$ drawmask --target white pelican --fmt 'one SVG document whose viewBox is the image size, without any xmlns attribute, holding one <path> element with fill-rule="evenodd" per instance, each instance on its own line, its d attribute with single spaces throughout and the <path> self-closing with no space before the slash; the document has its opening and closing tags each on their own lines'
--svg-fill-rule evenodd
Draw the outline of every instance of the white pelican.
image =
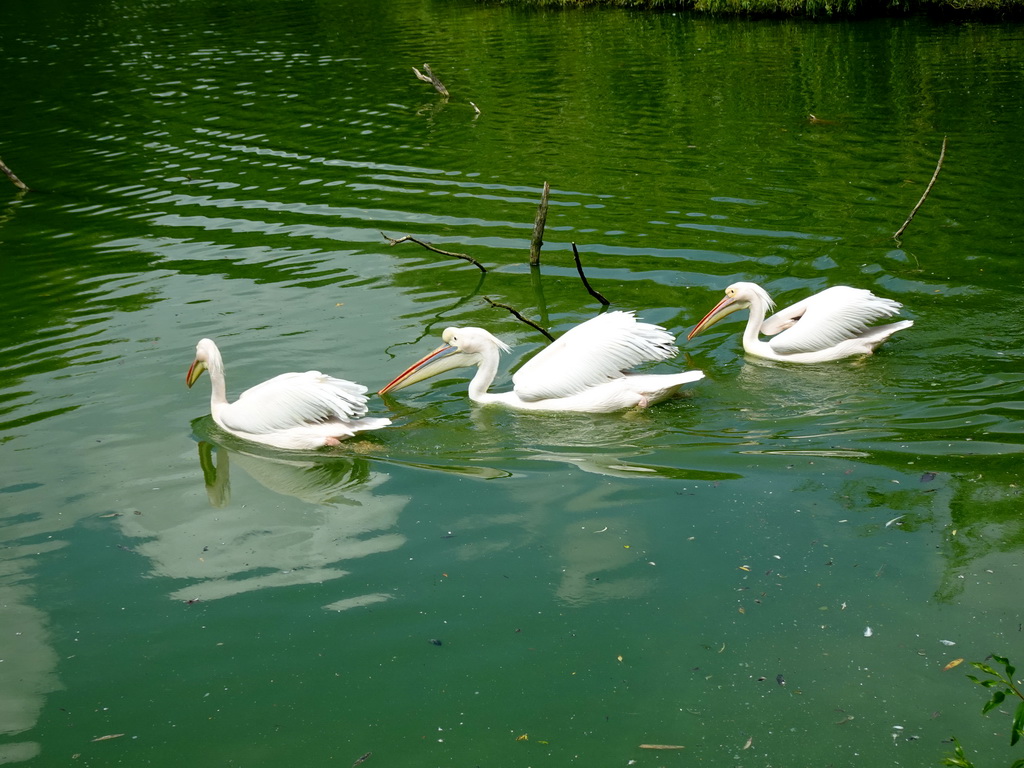
<svg viewBox="0 0 1024 768">
<path fill-rule="evenodd" d="M 215 422 L 224 430 L 238 437 L 255 442 L 287 449 L 310 449 L 335 445 L 359 431 L 378 429 L 391 424 L 387 418 L 362 418 L 366 412 L 366 387 L 314 371 L 282 374 L 244 391 L 233 404 L 227 401 L 224 367 L 220 351 L 211 339 L 201 339 L 197 345 L 195 358 L 187 372 L 186 383 L 190 389 L 203 372 L 208 369 L 212 383 L 211 414 Z"/>
<path fill-rule="evenodd" d="M 749 307 L 749 316 L 743 336 L 743 348 L 749 354 L 769 360 L 808 363 L 832 361 L 856 355 L 868 355 L 892 334 L 913 325 L 913 321 L 907 320 L 876 326 L 868 326 L 872 322 L 897 315 L 902 305 L 894 300 L 876 296 L 868 290 L 842 286 L 831 287 L 773 314 L 766 320 L 766 312 L 775 306 L 767 292 L 756 283 L 740 282 L 727 287 L 724 297 L 695 327 L 688 336 L 688 340 L 733 312 Z M 759 334 L 775 337 L 769 341 L 760 341 Z"/>
<path fill-rule="evenodd" d="M 601 413 L 651 405 L 671 397 L 684 385 L 704 377 L 700 370 L 669 374 L 629 374 L 627 370 L 642 363 L 669 359 L 678 353 L 673 337 L 661 327 L 637 321 L 632 312 L 615 311 L 599 315 L 571 329 L 532 358 L 513 377 L 513 392 L 491 393 L 487 391 L 496 376 L 500 351 L 511 351 L 507 345 L 484 329 L 472 327 L 445 329 L 442 336 L 446 344 L 424 357 L 380 390 L 381 395 L 455 368 L 477 365 L 478 369 L 469 386 L 469 399 L 482 404 L 496 403 L 519 409 L 541 411 L 569 411 Z"/>
</svg>

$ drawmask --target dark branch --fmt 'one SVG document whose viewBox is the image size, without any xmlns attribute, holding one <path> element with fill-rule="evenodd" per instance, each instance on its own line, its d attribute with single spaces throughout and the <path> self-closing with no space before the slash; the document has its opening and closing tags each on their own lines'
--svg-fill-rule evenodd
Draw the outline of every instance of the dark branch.
<svg viewBox="0 0 1024 768">
<path fill-rule="evenodd" d="M 947 142 L 948 137 L 944 137 L 937 165 L 932 177 L 921 197 L 903 224 L 893 236 L 893 239 L 898 241 L 906 229 L 929 194 L 941 170 L 946 150 Z"/>
<path fill-rule="evenodd" d="M 475 265 L 482 272 L 486 273 L 486 269 L 480 262 L 468 255 L 464 254 L 446 251 L 435 247 L 430 244 L 408 235 L 402 237 L 397 239 L 393 239 L 381 232 L 382 235 L 388 243 L 392 246 L 405 242 L 413 242 L 431 251 L 444 255 L 465 260 Z"/>
<path fill-rule="evenodd" d="M 511 306 L 504 304 L 495 302 L 488 297 L 483 297 L 492 307 L 499 307 L 507 310 L 519 320 L 535 329 L 545 336 L 550 341 L 555 341 L 554 337 L 546 330 L 542 327 L 526 318 Z"/>
<path fill-rule="evenodd" d="M 423 67 L 425 74 L 413 66 L 412 69 L 418 79 L 431 84 L 443 97 L 448 98 L 450 94 L 444 85 L 432 71 L 429 65 L 425 63 Z"/>
<path fill-rule="evenodd" d="M 600 302 L 603 306 L 609 306 L 610 302 L 601 294 L 592 287 L 584 273 L 579 253 L 575 242 L 571 243 L 574 255 L 574 258 L 578 273 L 584 285 L 590 294 Z"/>
<path fill-rule="evenodd" d="M 541 199 L 536 216 L 531 239 L 530 252 L 530 263 L 531 267 L 535 267 L 539 266 L 540 260 L 540 252 L 543 245 L 543 237 L 548 209 L 548 200 L 550 188 L 549 183 L 545 180 L 543 188 Z"/>
</svg>

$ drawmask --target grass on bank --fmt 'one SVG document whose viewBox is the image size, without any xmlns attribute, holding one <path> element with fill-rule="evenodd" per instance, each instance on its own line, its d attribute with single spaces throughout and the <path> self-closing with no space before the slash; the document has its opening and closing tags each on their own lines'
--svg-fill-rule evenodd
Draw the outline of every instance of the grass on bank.
<svg viewBox="0 0 1024 768">
<path fill-rule="evenodd" d="M 480 0 L 524 7 L 570 8 L 575 7 L 608 7 L 656 10 L 690 10 L 713 14 L 732 15 L 860 16 L 897 15 L 922 11 L 985 16 L 1022 18 L 1024 14 L 1024 0 Z"/>
</svg>

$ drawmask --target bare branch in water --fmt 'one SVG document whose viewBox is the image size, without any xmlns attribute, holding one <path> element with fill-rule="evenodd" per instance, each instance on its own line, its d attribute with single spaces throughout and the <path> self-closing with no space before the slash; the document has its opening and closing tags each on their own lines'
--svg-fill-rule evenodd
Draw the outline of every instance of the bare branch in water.
<svg viewBox="0 0 1024 768">
<path fill-rule="evenodd" d="M 541 333 L 550 341 L 554 341 L 554 337 L 546 330 L 542 327 L 528 319 L 511 306 L 493 301 L 488 297 L 483 297 L 491 306 L 505 309 L 522 322 L 530 326 Z"/>
<path fill-rule="evenodd" d="M 937 165 L 930 181 L 921 197 L 903 224 L 893 236 L 893 239 L 898 241 L 922 205 L 929 194 L 941 170 L 946 150 L 948 137 L 944 137 Z"/>
<path fill-rule="evenodd" d="M 430 244 L 408 235 L 395 239 L 389 237 L 382 232 L 381 233 L 387 242 L 392 246 L 405 242 L 413 242 L 431 251 L 444 255 L 465 260 L 473 264 L 482 272 L 487 273 L 486 269 L 480 262 L 468 255 L 464 254 L 446 251 L 435 247 Z"/>
<path fill-rule="evenodd" d="M 549 183 L 545 181 L 543 187 L 541 199 L 536 216 L 530 244 L 530 267 L 538 267 L 540 263 L 540 253 L 543 243 L 543 237 L 548 209 L 548 201 L 550 189 Z"/>
<path fill-rule="evenodd" d="M 29 187 L 21 181 L 0 158 L 0 169 L 20 191 L 31 191 Z"/>
<path fill-rule="evenodd" d="M 576 267 L 580 277 L 584 285 L 590 294 L 600 302 L 603 306 L 609 306 L 610 302 L 601 294 L 592 287 L 584 273 L 579 253 L 575 241 L 572 245 Z"/>
<path fill-rule="evenodd" d="M 424 63 L 423 67 L 425 74 L 419 71 L 416 67 L 412 67 L 412 69 L 418 79 L 431 84 L 443 97 L 448 98 L 450 94 L 444 85 L 433 72 L 428 64 Z"/>
</svg>

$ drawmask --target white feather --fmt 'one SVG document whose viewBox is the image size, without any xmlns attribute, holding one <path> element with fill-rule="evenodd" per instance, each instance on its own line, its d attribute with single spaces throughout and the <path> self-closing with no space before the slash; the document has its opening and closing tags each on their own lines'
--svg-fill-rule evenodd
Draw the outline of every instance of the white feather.
<svg viewBox="0 0 1024 768">
<path fill-rule="evenodd" d="M 363 418 L 367 411 L 366 386 L 328 376 L 318 371 L 282 374 L 246 390 L 234 403 L 228 402 L 223 361 L 219 349 L 211 339 L 202 339 L 197 345 L 196 356 L 187 376 L 187 384 L 191 386 L 203 370 L 208 370 L 211 378 L 211 414 L 215 422 L 225 431 L 247 440 L 289 449 L 310 449 L 335 444 L 359 431 L 378 429 L 391 424 L 387 418 Z"/>
</svg>

